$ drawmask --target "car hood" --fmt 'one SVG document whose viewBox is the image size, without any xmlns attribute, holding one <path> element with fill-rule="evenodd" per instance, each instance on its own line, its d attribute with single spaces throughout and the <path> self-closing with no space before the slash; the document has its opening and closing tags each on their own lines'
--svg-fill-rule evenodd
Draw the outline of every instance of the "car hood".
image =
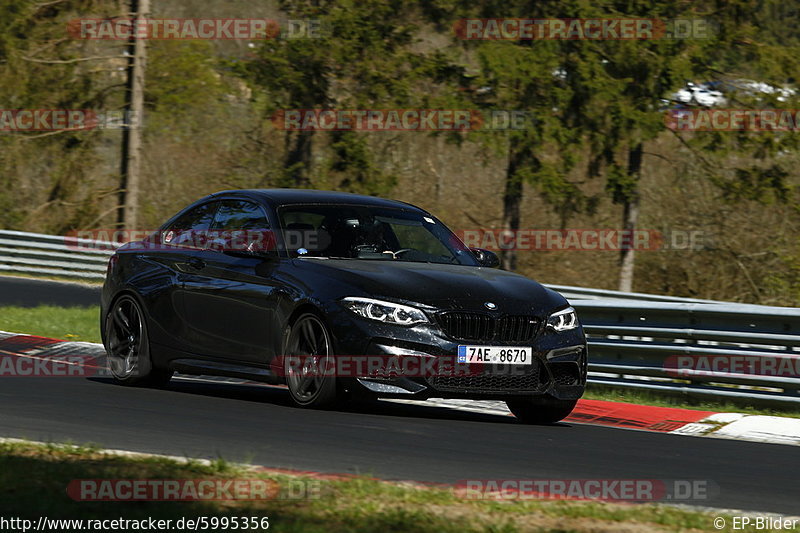
<svg viewBox="0 0 800 533">
<path fill-rule="evenodd" d="M 497 311 L 503 313 L 532 313 L 544 316 L 553 310 L 567 305 L 566 299 L 559 294 L 524 276 L 502 270 L 482 267 L 395 261 L 335 259 L 295 259 L 296 267 L 328 279 L 331 283 L 326 289 L 340 293 L 332 297 L 355 296 L 365 296 L 420 303 L 438 308 L 473 310 L 486 310 L 485 303 L 491 302 L 497 305 Z"/>
</svg>

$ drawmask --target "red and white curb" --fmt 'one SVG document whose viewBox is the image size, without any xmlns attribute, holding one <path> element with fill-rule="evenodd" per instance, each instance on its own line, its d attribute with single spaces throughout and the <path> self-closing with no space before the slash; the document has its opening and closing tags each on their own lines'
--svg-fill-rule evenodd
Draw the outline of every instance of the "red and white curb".
<svg viewBox="0 0 800 533">
<path fill-rule="evenodd" d="M 740 413 L 722 413 L 685 409 L 660 407 L 596 400 L 580 400 L 575 410 L 564 422 L 587 424 L 681 435 L 730 439 L 788 445 L 800 445 L 800 419 L 796 418 L 756 415 L 748 415 Z M 432 399 L 425 402 L 410 400 L 387 400 L 394 402 L 424 405 L 432 405 L 464 411 L 498 415 L 511 415 L 504 402 Z"/>
<path fill-rule="evenodd" d="M 717 429 L 713 429 L 705 435 L 721 438 L 781 444 L 800 445 L 800 419 L 771 416 L 745 415 L 738 413 L 720 413 L 701 421 L 718 425 Z"/>
<path fill-rule="evenodd" d="M 565 422 L 692 436 L 720 438 L 790 445 L 800 445 L 800 418 L 725 413 L 594 400 L 580 400 L 576 408 Z M 92 372 L 86 373 L 95 376 L 107 375 L 105 368 L 105 350 L 101 344 L 81 342 L 70 342 L 29 335 L 0 332 L 0 355 L 37 359 L 57 358 L 67 355 L 81 355 Z M 383 401 L 389 402 L 452 409 L 460 411 L 505 416 L 511 415 L 503 401 L 481 401 L 450 399 L 433 399 L 425 401 L 393 399 Z M 244 383 L 253 384 L 247 381 L 226 378 L 178 376 L 182 380 Z M 0 378 L 4 377 L 0 367 Z"/>
</svg>

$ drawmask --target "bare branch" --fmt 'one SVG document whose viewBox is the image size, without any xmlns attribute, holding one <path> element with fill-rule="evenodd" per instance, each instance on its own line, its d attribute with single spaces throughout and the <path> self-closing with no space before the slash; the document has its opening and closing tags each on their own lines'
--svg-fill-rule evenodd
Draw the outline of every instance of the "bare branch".
<svg viewBox="0 0 800 533">
<path fill-rule="evenodd" d="M 664 156 L 660 154 L 651 152 L 644 151 L 642 155 L 646 155 L 656 157 L 661 159 L 675 166 L 675 162 L 671 159 Z M 585 183 L 583 182 L 578 182 L 581 183 Z"/>
<path fill-rule="evenodd" d="M 31 55 L 37 55 L 44 50 L 56 46 L 61 43 L 70 40 L 69 38 L 65 37 L 55 40 L 49 41 L 34 50 L 31 51 Z"/>
<path fill-rule="evenodd" d="M 121 206 L 115 205 L 115 206 L 101 213 L 94 219 L 90 223 L 85 226 L 91 227 L 100 222 L 99 221 L 112 214 L 116 212 Z M 120 190 L 115 190 L 111 192 L 114 194 L 118 194 Z M 102 195 L 107 197 L 107 194 Z"/>
<path fill-rule="evenodd" d="M 469 212 L 463 211 L 462 212 L 462 213 L 470 222 L 474 224 L 478 227 L 484 227 L 484 224 L 474 218 Z"/>
<path fill-rule="evenodd" d="M 91 128 L 67 128 L 34 135 L 15 135 L 16 138 L 20 140 L 30 140 L 42 138 L 64 133 L 79 131 L 87 131 Z"/>
<path fill-rule="evenodd" d="M 34 7 L 37 11 L 46 7 L 47 7 L 61 3 L 68 1 L 69 0 L 53 0 L 49 2 L 46 2 L 34 5 Z"/>
<path fill-rule="evenodd" d="M 680 141 L 682 145 L 686 148 L 705 166 L 707 170 L 714 170 L 715 167 L 702 155 L 683 138 L 679 133 L 672 129 L 668 130 Z"/>
<path fill-rule="evenodd" d="M 758 286 L 755 282 L 747 269 L 743 263 L 739 259 L 736 253 L 729 251 L 728 253 L 732 256 L 735 263 L 741 270 L 752 289 L 755 294 L 758 303 L 762 303 L 762 296 Z"/>
<path fill-rule="evenodd" d="M 22 59 L 30 62 L 46 64 L 71 64 L 80 62 L 96 60 L 113 59 L 120 59 L 126 57 L 123 55 L 116 55 L 114 56 L 94 56 L 81 58 L 77 58 L 68 60 L 45 60 L 22 56 Z"/>
</svg>

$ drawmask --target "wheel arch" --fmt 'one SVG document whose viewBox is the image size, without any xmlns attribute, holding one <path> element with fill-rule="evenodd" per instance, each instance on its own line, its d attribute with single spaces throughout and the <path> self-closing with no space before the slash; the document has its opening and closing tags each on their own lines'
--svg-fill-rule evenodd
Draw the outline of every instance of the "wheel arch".
<svg viewBox="0 0 800 533">
<path fill-rule="evenodd" d="M 304 301 L 297 306 L 291 313 L 287 322 L 287 326 L 291 327 L 302 314 L 311 313 L 316 315 L 327 324 L 325 318 L 325 314 L 321 307 L 309 301 Z"/>
<path fill-rule="evenodd" d="M 335 339 L 332 335 L 330 325 L 322 308 L 318 305 L 310 301 L 303 301 L 296 306 L 289 315 L 284 325 L 281 337 L 281 350 L 279 355 L 285 353 L 291 329 L 298 318 L 305 314 L 311 313 L 318 317 L 327 329 L 335 348 Z"/>
</svg>

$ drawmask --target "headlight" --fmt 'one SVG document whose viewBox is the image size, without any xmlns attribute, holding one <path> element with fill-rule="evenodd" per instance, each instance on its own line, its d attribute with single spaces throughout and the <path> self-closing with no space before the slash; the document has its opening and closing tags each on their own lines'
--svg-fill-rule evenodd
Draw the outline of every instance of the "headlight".
<svg viewBox="0 0 800 533">
<path fill-rule="evenodd" d="M 406 326 L 421 323 L 428 322 L 426 315 L 420 310 L 416 308 L 394 303 L 366 298 L 348 297 L 342 300 L 343 305 L 360 316 L 381 322 Z"/>
<path fill-rule="evenodd" d="M 547 321 L 547 327 L 559 332 L 574 329 L 578 327 L 577 315 L 573 307 L 569 307 L 562 310 L 551 314 Z"/>
</svg>

